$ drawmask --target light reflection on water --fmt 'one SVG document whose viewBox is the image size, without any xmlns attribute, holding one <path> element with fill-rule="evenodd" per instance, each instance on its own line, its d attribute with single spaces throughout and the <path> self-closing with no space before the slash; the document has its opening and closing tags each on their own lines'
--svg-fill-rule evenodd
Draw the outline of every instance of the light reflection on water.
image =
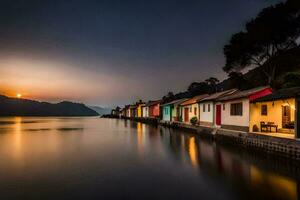
<svg viewBox="0 0 300 200">
<path fill-rule="evenodd" d="M 244 150 L 218 144 L 214 142 L 202 139 L 196 135 L 161 127 L 155 127 L 126 120 L 116 120 L 93 118 L 28 118 L 16 117 L 14 118 L 0 118 L 0 195 L 1 199 L 37 198 L 42 199 L 62 199 L 76 197 L 76 199 L 121 198 L 141 199 L 146 198 L 164 198 L 183 199 L 187 198 L 216 199 L 298 199 L 299 193 L 299 166 L 295 163 L 288 160 L 249 153 Z"/>
</svg>

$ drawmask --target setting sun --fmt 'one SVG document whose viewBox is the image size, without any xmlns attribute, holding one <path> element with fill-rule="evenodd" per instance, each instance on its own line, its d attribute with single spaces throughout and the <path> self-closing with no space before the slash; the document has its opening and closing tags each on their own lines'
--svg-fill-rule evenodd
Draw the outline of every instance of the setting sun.
<svg viewBox="0 0 300 200">
<path fill-rule="evenodd" d="M 15 96 L 17 96 L 17 98 L 21 98 L 22 96 L 23 95 L 19 93 Z"/>
</svg>

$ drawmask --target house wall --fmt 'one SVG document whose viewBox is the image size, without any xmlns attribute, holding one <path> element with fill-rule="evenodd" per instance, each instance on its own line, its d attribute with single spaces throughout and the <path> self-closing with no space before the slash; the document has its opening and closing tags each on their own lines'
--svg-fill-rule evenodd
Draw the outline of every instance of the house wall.
<svg viewBox="0 0 300 200">
<path fill-rule="evenodd" d="M 130 109 L 127 109 L 126 112 L 126 117 L 131 117 L 131 114 Z"/>
<path fill-rule="evenodd" d="M 180 105 L 178 104 L 174 104 L 173 107 L 172 111 L 171 109 L 172 117 L 172 121 L 180 121 L 180 116 L 181 115 L 180 111 L 181 113 L 180 109 Z"/>
<path fill-rule="evenodd" d="M 137 117 L 137 109 L 136 108 L 132 108 L 131 110 L 130 108 L 130 117 Z"/>
<path fill-rule="evenodd" d="M 199 104 L 200 114 L 200 125 L 201 123 L 201 122 L 206 125 L 211 124 L 213 124 L 214 120 L 214 103 L 212 102 L 204 102 Z M 208 113 L 208 105 L 210 105 L 210 110 Z M 205 112 L 203 112 L 203 108 L 205 104 Z"/>
<path fill-rule="evenodd" d="M 160 104 L 154 104 L 156 105 L 149 106 L 149 117 L 159 117 L 160 115 Z"/>
<path fill-rule="evenodd" d="M 172 110 L 170 105 L 166 105 L 168 106 L 163 106 L 162 109 L 162 116 L 163 114 L 162 119 L 165 121 L 171 121 L 171 110 Z"/>
<path fill-rule="evenodd" d="M 145 118 L 149 117 L 148 107 L 144 106 L 143 108 L 142 106 L 142 117 Z"/>
<path fill-rule="evenodd" d="M 282 100 L 281 100 L 266 102 L 251 103 L 250 106 L 250 131 L 253 131 L 253 126 L 256 125 L 259 129 L 260 131 L 260 122 L 274 122 L 276 126 L 278 124 L 278 128 L 282 128 L 282 107 L 284 103 L 288 102 L 291 108 L 291 121 L 295 121 L 295 99 L 288 99 L 284 101 Z M 267 105 L 267 115 L 261 115 L 261 106 L 263 105 Z M 274 101 L 274 106 L 273 104 Z"/>
<path fill-rule="evenodd" d="M 139 105 L 137 108 L 137 117 L 140 117 L 138 118 L 142 117 L 142 105 Z"/>
<path fill-rule="evenodd" d="M 242 98 L 244 99 L 240 99 L 224 102 L 225 106 L 225 110 L 221 109 L 222 110 L 221 115 L 221 127 L 224 128 L 238 130 L 245 131 L 249 131 L 249 99 L 247 98 Z M 242 116 L 231 116 L 230 113 L 230 105 L 233 103 L 239 103 L 242 102 L 243 106 L 243 111 Z"/>
<path fill-rule="evenodd" d="M 198 121 L 199 119 L 199 110 L 198 103 L 193 104 L 184 106 L 181 106 L 182 117 L 182 121 L 184 122 L 185 116 L 184 110 L 185 108 L 189 108 L 189 121 L 192 119 L 190 118 L 197 117 Z M 194 111 L 195 107 L 197 111 L 195 112 L 197 112 L 195 115 Z"/>
</svg>

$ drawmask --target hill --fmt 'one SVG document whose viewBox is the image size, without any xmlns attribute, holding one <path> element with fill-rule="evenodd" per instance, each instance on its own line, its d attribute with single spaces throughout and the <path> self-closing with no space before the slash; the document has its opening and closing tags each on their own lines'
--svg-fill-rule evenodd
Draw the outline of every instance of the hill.
<svg viewBox="0 0 300 200">
<path fill-rule="evenodd" d="M 1 95 L 0 96 L 0 116 L 95 116 L 99 115 L 97 112 L 80 103 L 76 103 L 65 101 L 55 104 L 50 103 L 46 102 L 41 102 L 32 100 L 24 99 L 11 98 Z"/>
<path fill-rule="evenodd" d="M 97 112 L 98 114 L 102 116 L 103 115 L 110 114 L 111 110 L 112 109 L 107 108 L 103 108 L 98 106 L 88 106 L 89 108 Z"/>
</svg>

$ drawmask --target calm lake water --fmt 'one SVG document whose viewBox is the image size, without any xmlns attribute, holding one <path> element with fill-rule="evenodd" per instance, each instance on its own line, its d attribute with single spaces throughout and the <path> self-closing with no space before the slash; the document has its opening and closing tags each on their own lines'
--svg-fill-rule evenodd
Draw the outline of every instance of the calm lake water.
<svg viewBox="0 0 300 200">
<path fill-rule="evenodd" d="M 0 199 L 101 199 L 243 199 L 278 199 L 293 200 L 298 199 L 300 194 L 299 179 L 299 164 L 288 160 L 269 156 L 267 157 L 256 153 L 218 144 L 202 139 L 195 135 L 160 127 L 155 127 L 139 123 L 123 120 L 92 118 L 0 118 Z"/>
</svg>

